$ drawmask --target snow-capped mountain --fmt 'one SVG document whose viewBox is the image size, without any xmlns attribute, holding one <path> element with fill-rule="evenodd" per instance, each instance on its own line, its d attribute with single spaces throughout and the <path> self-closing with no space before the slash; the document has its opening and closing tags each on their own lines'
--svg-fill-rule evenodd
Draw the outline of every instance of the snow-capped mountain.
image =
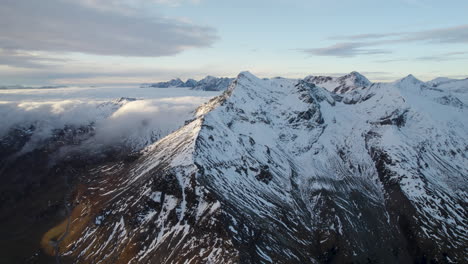
<svg viewBox="0 0 468 264">
<path fill-rule="evenodd" d="M 329 81 L 314 84 L 314 77 L 298 80 L 280 78 L 260 79 L 247 72 L 242 72 L 224 93 L 199 107 L 194 117 L 181 128 L 149 146 L 130 159 L 101 159 L 75 171 L 72 164 L 59 164 L 75 181 L 67 199 L 68 213 L 53 225 L 45 225 L 40 236 L 42 250 L 34 258 L 58 253 L 71 263 L 323 263 L 424 263 L 428 262 L 453 263 L 463 262 L 468 252 L 468 213 L 466 209 L 468 180 L 467 85 L 453 89 L 429 86 L 411 75 L 392 83 L 369 83 L 354 72 L 334 84 L 348 84 L 329 92 Z"/>
<path fill-rule="evenodd" d="M 219 78 L 211 76 L 208 76 L 203 79 L 199 81 L 198 82 L 192 89 L 196 90 L 211 91 L 223 91 L 227 89 L 234 79 L 235 78 Z"/>
<path fill-rule="evenodd" d="M 166 88 L 185 87 L 192 87 L 190 86 L 186 86 L 192 84 L 192 80 L 187 80 L 187 84 L 180 79 L 181 78 L 177 78 L 166 82 L 150 83 L 142 84 L 141 87 L 145 88 L 149 87 L 156 88 Z"/>
<path fill-rule="evenodd" d="M 431 87 L 449 92 L 463 93 L 467 93 L 468 91 L 466 88 L 468 85 L 468 78 L 464 79 L 451 79 L 443 77 L 439 78 L 437 78 L 431 81 L 425 83 L 430 87 Z"/>
<path fill-rule="evenodd" d="M 445 77 L 438 77 L 430 81 L 426 82 L 426 84 L 433 87 L 437 87 L 439 85 L 456 81 L 460 81 L 457 79 L 453 79 Z"/>
<path fill-rule="evenodd" d="M 141 87 L 146 88 L 150 87 L 155 88 L 168 88 L 172 87 L 183 88 L 191 88 L 192 90 L 209 91 L 223 91 L 227 89 L 230 84 L 235 78 L 230 78 L 222 77 L 220 78 L 212 76 L 208 76 L 198 81 L 193 79 L 189 79 L 185 82 L 178 78 L 171 80 L 167 82 L 162 82 L 150 84 L 142 84 Z"/>
<path fill-rule="evenodd" d="M 363 89 L 371 85 L 371 82 L 364 76 L 359 73 L 354 71 L 346 75 L 340 77 L 322 76 L 311 76 L 313 75 L 308 76 L 304 79 L 306 82 L 311 83 L 324 88 L 337 94 L 341 94 L 355 90 Z"/>
<path fill-rule="evenodd" d="M 192 88 L 196 86 L 197 86 L 198 83 L 199 82 L 193 79 L 189 79 L 185 82 L 184 86 L 187 87 Z"/>
</svg>

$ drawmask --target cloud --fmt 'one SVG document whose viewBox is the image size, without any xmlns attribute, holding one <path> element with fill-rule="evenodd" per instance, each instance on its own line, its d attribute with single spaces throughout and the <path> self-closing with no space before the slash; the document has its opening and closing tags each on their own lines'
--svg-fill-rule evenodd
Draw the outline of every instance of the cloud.
<svg viewBox="0 0 468 264">
<path fill-rule="evenodd" d="M 439 44 L 463 44 L 468 43 L 468 25 L 459 25 L 459 26 L 420 31 L 404 32 L 378 33 L 363 34 L 344 36 L 338 36 L 332 37 L 329 39 L 338 40 L 344 40 L 343 42 L 339 42 L 325 47 L 318 48 L 302 49 L 303 52 L 314 55 L 323 56 L 348 57 L 352 57 L 360 55 L 379 54 L 391 53 L 391 50 L 371 48 L 372 47 L 392 44 L 407 43 Z"/>
<path fill-rule="evenodd" d="M 37 126 L 30 140 L 32 145 L 38 144 L 47 138 L 51 136 L 52 130 L 63 128 L 66 124 L 76 126 L 88 124 L 93 121 L 112 112 L 110 107 L 102 107 L 98 116 L 96 110 L 99 102 L 86 102 L 78 100 L 64 100 L 59 102 L 4 102 L 0 103 L 0 113 L 2 117 L 2 125 L 0 128 L 0 137 L 5 136 L 11 128 L 18 127 L 28 127 L 32 125 Z"/>
<path fill-rule="evenodd" d="M 90 140 L 94 145 L 98 144 L 109 145 L 114 144 L 117 142 L 122 142 L 133 149 L 140 149 L 151 143 L 156 139 L 163 137 L 182 125 L 184 122 L 192 117 L 192 112 L 197 106 L 196 102 L 201 101 L 197 98 L 191 97 L 186 97 L 184 101 L 180 101 L 169 99 L 164 101 L 158 100 L 140 100 L 128 103 L 124 105 L 107 118 L 98 124 L 96 131 L 96 136 Z"/>
<path fill-rule="evenodd" d="M 209 47 L 217 38 L 216 32 L 213 28 L 200 26 L 174 19 L 165 18 L 160 15 L 148 17 L 137 13 L 121 13 L 89 7 L 93 5 L 98 6 L 105 2 L 93 0 L 72 1 L 50 0 L 33 1 L 19 0 L 3 0 L 0 12 L 0 48 L 7 50 L 40 51 L 53 52 L 76 52 L 101 55 L 138 56 L 146 56 L 150 57 L 174 55 L 190 48 Z M 115 3 L 120 1 L 111 1 Z"/>
<path fill-rule="evenodd" d="M 373 45 L 388 43 L 403 42 L 420 41 L 424 41 L 432 43 L 468 43 L 468 24 L 466 25 L 462 25 L 451 27 L 428 30 L 418 31 L 402 32 L 380 33 L 362 34 L 343 36 L 335 36 L 329 39 L 355 40 L 373 40 L 374 41 L 366 44 Z M 380 40 L 385 39 L 387 40 Z"/>
<path fill-rule="evenodd" d="M 105 10 L 113 9 L 118 8 L 118 9 L 123 8 L 131 8 L 136 9 L 143 6 L 148 5 L 160 5 L 173 6 L 173 7 L 188 3 L 191 4 L 199 4 L 201 0 L 130 0 L 132 1 L 124 0 L 65 0 L 71 2 L 77 2 L 82 5 L 94 8 Z"/>
<path fill-rule="evenodd" d="M 419 41 L 423 41 L 431 43 L 468 43 L 468 24 L 466 25 L 462 25 L 454 27 L 443 28 L 439 29 L 429 30 L 417 32 L 413 32 L 401 33 L 401 37 L 396 39 L 395 41 L 398 42 Z"/>
<path fill-rule="evenodd" d="M 435 55 L 423 56 L 415 58 L 415 60 L 422 61 L 433 61 L 437 62 L 444 61 L 463 60 L 467 60 L 468 58 L 468 57 L 464 56 L 459 56 L 468 54 L 468 52 L 450 52 L 452 53 L 448 53 L 437 55 Z"/>
<path fill-rule="evenodd" d="M 397 62 L 408 61 L 428 61 L 439 62 L 443 61 L 464 60 L 468 60 L 468 57 L 462 55 L 468 55 L 468 52 L 462 52 L 456 51 L 458 52 L 451 52 L 440 54 L 436 54 L 411 58 L 401 58 L 393 59 L 381 60 L 377 60 L 374 62 L 379 63 Z"/>
<path fill-rule="evenodd" d="M 127 15 L 144 14 L 147 9 L 153 9 L 161 6 L 176 7 L 181 6 L 185 4 L 199 4 L 202 0 L 61 0 L 73 3 L 78 4 L 85 7 L 94 9 L 105 12 L 113 12 L 122 14 Z"/>
<path fill-rule="evenodd" d="M 395 34 L 395 33 L 382 34 L 374 33 L 370 33 L 366 34 L 360 34 L 344 36 L 333 36 L 328 39 L 337 40 L 341 40 L 345 39 L 350 40 L 359 40 L 374 39 L 385 38 Z"/>
<path fill-rule="evenodd" d="M 303 51 L 311 55 L 324 56 L 348 57 L 360 55 L 381 54 L 385 54 L 390 53 L 390 51 L 381 49 L 369 49 L 365 47 L 369 46 L 365 43 L 351 42 L 344 43 L 338 43 L 334 45 L 322 48 L 318 48 L 304 49 Z"/>
<path fill-rule="evenodd" d="M 38 55 L 31 52 L 25 51 L 15 50 L 1 49 L 0 47 L 0 65 L 6 65 L 14 67 L 23 68 L 32 68 L 36 69 L 39 68 L 45 68 L 57 63 L 62 63 L 69 62 L 70 60 L 59 58 L 50 57 Z"/>
<path fill-rule="evenodd" d="M 0 126 L 0 139 L 6 135 L 13 128 L 27 128 L 34 124 L 35 129 L 30 140 L 23 150 L 27 152 L 43 145 L 52 137 L 54 130 L 66 128 L 66 126 L 77 127 L 87 126 L 93 124 L 95 129 L 93 133 L 85 135 L 84 140 L 78 147 L 96 150 L 102 147 L 122 146 L 138 150 L 173 131 L 184 124 L 184 120 L 191 119 L 197 106 L 210 99 L 210 93 L 202 93 L 198 96 L 179 96 L 178 91 L 173 92 L 173 98 L 170 91 L 160 91 L 163 97 L 159 98 L 150 98 L 133 101 L 123 100 L 96 100 L 96 98 L 70 99 L 55 101 L 57 96 L 49 93 L 59 93 L 55 91 L 40 91 L 43 99 L 49 98 L 50 101 L 20 101 L 0 102 L 0 114 L 2 118 L 2 126 Z M 94 93 L 99 91 L 94 89 Z M 111 92 L 120 92 L 116 90 Z"/>
</svg>

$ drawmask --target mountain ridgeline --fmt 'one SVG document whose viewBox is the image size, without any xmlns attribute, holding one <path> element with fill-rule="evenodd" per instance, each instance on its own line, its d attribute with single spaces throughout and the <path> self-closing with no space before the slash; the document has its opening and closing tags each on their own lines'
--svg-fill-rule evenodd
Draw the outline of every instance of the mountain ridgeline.
<svg viewBox="0 0 468 264">
<path fill-rule="evenodd" d="M 222 77 L 220 78 L 211 76 L 207 76 L 199 81 L 192 79 L 188 79 L 185 83 L 179 78 L 173 79 L 169 81 L 165 82 L 152 83 L 148 84 L 142 84 L 141 87 L 144 88 L 189 88 L 193 90 L 208 91 L 223 91 L 227 89 L 234 79 L 235 78 L 230 78 Z"/>
<path fill-rule="evenodd" d="M 193 118 L 176 131 L 137 151 L 116 155 L 109 153 L 88 159 L 83 155 L 48 162 L 48 147 L 25 154 L 18 154 L 16 145 L 3 143 L 1 179 L 14 177 L 1 199 L 2 254 L 13 261 L 21 255 L 31 263 L 46 263 L 56 255 L 64 263 L 463 263 L 468 255 L 468 156 L 468 80 L 441 79 L 425 83 L 411 75 L 391 83 L 372 83 L 356 71 L 342 77 L 309 76 L 303 79 L 261 79 L 248 72 L 242 72 L 233 80 L 210 79 L 206 83 L 223 83 L 224 92 L 198 108 Z M 21 168 L 36 165 L 35 176 L 43 180 L 26 185 L 21 179 L 35 179 Z M 188 85 L 178 80 L 161 85 L 169 87 Z M 42 241 L 36 245 L 19 241 Z M 28 135 L 17 134 L 20 140 Z M 202 82 L 193 81 L 194 88 Z"/>
</svg>

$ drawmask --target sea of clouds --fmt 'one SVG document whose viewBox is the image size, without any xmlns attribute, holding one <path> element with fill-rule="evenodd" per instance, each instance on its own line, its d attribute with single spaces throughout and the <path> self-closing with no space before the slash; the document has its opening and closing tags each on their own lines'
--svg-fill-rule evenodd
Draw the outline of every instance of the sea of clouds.
<svg viewBox="0 0 468 264">
<path fill-rule="evenodd" d="M 219 94 L 218 92 L 193 91 L 183 88 L 169 88 L 165 89 L 149 88 L 124 88 L 94 87 L 84 88 L 69 88 L 41 89 L 18 89 L 0 90 L 0 139 L 5 137 L 14 128 L 27 128 L 33 124 L 35 128 L 30 140 L 25 147 L 25 151 L 33 149 L 52 136 L 54 130 L 68 126 L 76 127 L 92 125 L 94 129 L 93 135 L 86 140 L 87 145 L 97 147 L 123 144 L 135 150 L 139 150 L 180 127 L 187 120 L 193 118 L 193 111 L 200 105 Z"/>
</svg>

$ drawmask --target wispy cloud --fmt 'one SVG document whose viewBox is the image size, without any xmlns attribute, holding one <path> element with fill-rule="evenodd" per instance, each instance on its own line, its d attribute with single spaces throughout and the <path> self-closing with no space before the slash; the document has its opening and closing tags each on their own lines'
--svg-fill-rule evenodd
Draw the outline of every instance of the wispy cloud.
<svg viewBox="0 0 468 264">
<path fill-rule="evenodd" d="M 303 51 L 312 55 L 323 56 L 349 57 L 352 57 L 358 55 L 383 54 L 389 53 L 392 51 L 381 49 L 372 49 L 366 48 L 370 45 L 360 42 L 344 42 L 342 43 L 338 43 L 327 47 L 319 48 L 303 49 Z"/>
<path fill-rule="evenodd" d="M 468 43 L 468 24 L 466 25 L 460 25 L 460 26 L 444 28 L 424 31 L 414 32 L 402 33 L 400 38 L 394 40 L 398 42 L 419 41 L 424 41 L 430 43 Z"/>
<path fill-rule="evenodd" d="M 391 50 L 386 49 L 370 48 L 373 47 L 382 46 L 390 44 L 407 43 L 444 44 L 461 44 L 468 43 L 468 24 L 459 26 L 412 32 L 400 32 L 363 34 L 344 36 L 336 36 L 329 38 L 333 40 L 344 40 L 342 41 L 325 47 L 302 49 L 302 51 L 312 55 L 324 56 L 347 57 L 353 57 L 359 55 L 380 54 L 391 53 Z M 457 56 L 461 54 L 453 54 Z"/>
<path fill-rule="evenodd" d="M 351 41 L 359 40 L 376 39 L 385 38 L 391 36 L 397 35 L 399 33 L 389 33 L 385 34 L 373 33 L 369 33 L 367 34 L 359 34 L 353 35 L 339 36 L 335 36 L 329 37 L 329 39 L 334 40 L 353 40 Z"/>
<path fill-rule="evenodd" d="M 104 3 L 100 0 L 64 1 L 58 0 L 25 1 L 11 0 L 3 0 L 0 12 L 0 48 L 7 50 L 40 51 L 55 52 L 77 52 L 100 55 L 145 56 L 151 57 L 173 55 L 191 48 L 210 46 L 217 38 L 216 32 L 213 28 L 200 26 L 174 19 L 165 18 L 161 15 L 152 17 L 124 14 L 116 12 L 109 12 L 90 7 L 94 4 Z"/>
<path fill-rule="evenodd" d="M 202 0 L 64 0 L 66 1 L 102 11 L 109 11 L 116 12 L 128 15 L 137 13 L 137 12 L 141 11 L 150 6 L 162 6 L 177 7 L 181 6 L 185 4 L 199 4 Z"/>
<path fill-rule="evenodd" d="M 424 61 L 443 61 L 462 60 L 467 60 L 468 58 L 467 56 L 462 56 L 464 55 L 468 55 L 468 52 L 448 52 L 450 53 L 446 53 L 438 55 L 433 55 L 423 56 L 415 58 L 415 60 Z"/>
<path fill-rule="evenodd" d="M 426 41 L 432 43 L 468 43 L 468 24 L 462 25 L 451 27 L 435 29 L 419 31 L 399 32 L 381 33 L 359 34 L 355 35 L 341 36 L 334 36 L 329 39 L 354 40 L 369 40 L 373 41 L 367 44 L 373 45 L 389 43 L 401 42 L 418 41 Z"/>
<path fill-rule="evenodd" d="M 408 61 L 429 61 L 438 62 L 443 61 L 464 60 L 468 60 L 468 52 L 464 52 L 458 51 L 456 52 L 451 52 L 440 54 L 435 54 L 423 56 L 412 58 L 404 58 L 377 60 L 374 62 L 381 63 L 397 62 Z"/>
<path fill-rule="evenodd" d="M 36 54 L 32 52 L 15 50 L 3 49 L 0 48 L 0 65 L 4 65 L 13 67 L 24 68 L 32 68 L 36 69 L 41 68 L 48 68 L 55 64 L 68 62 L 71 60 L 66 59 L 47 56 L 43 56 Z"/>
</svg>

